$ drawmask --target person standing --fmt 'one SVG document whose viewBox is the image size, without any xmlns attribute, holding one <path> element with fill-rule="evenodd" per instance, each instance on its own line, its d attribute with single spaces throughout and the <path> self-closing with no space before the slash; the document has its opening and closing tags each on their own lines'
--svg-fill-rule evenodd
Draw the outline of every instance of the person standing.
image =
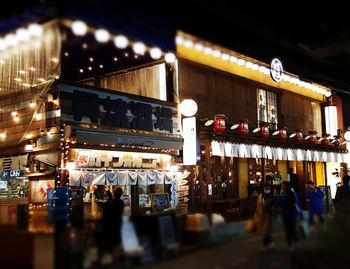
<svg viewBox="0 0 350 269">
<path fill-rule="evenodd" d="M 335 201 L 336 209 L 338 213 L 342 213 L 346 215 L 350 215 L 350 176 L 347 174 L 343 176 L 342 181 L 343 181 L 341 185 L 337 187 L 335 198 Z"/>
<path fill-rule="evenodd" d="M 104 203 L 102 205 L 102 218 L 101 222 L 102 226 L 98 251 L 98 256 L 97 265 L 101 264 L 104 254 L 108 253 L 112 255 L 114 261 L 116 260 L 117 250 L 118 246 L 120 242 L 121 235 L 120 234 L 122 222 L 122 217 L 124 209 L 124 203 L 121 199 L 123 192 L 122 188 L 119 187 L 115 190 L 113 200 L 109 199 Z M 108 198 L 112 198 L 109 194 Z"/>
<path fill-rule="evenodd" d="M 294 173 L 294 169 L 293 168 L 289 168 L 289 173 L 288 175 L 289 179 L 290 189 L 291 187 L 298 196 L 299 198 L 298 187 L 298 178 L 297 174 Z"/>
<path fill-rule="evenodd" d="M 298 198 L 290 187 L 289 182 L 284 180 L 281 184 L 281 192 L 278 198 L 278 202 L 282 210 L 282 217 L 287 241 L 289 248 L 289 250 L 293 250 L 295 247 L 295 245 L 298 241 L 298 236 L 296 230 L 296 224 L 297 220 L 300 215 Z"/>
<path fill-rule="evenodd" d="M 274 243 L 272 239 L 273 219 L 273 214 L 275 202 L 276 200 L 271 187 L 270 183 L 265 183 L 262 190 L 261 194 L 259 194 L 257 201 L 256 217 L 257 223 L 257 232 L 262 235 L 262 246 L 263 244 L 262 251 L 263 253 L 270 249 L 274 247 Z"/>
<path fill-rule="evenodd" d="M 325 209 L 323 200 L 324 194 L 319 187 L 316 187 L 312 181 L 307 181 L 306 199 L 309 204 L 309 225 L 312 226 L 314 225 L 314 215 L 317 215 L 318 218 L 320 223 L 324 223 L 324 218 L 323 216 L 325 212 Z"/>
</svg>

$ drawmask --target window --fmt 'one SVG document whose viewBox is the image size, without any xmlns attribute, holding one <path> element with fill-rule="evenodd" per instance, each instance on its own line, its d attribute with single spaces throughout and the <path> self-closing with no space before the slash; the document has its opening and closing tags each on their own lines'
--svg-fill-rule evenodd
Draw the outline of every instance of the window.
<svg viewBox="0 0 350 269">
<path fill-rule="evenodd" d="M 270 123 L 270 129 L 273 130 L 277 129 L 278 120 L 277 113 L 277 97 L 276 93 L 275 93 L 261 89 L 257 89 L 257 107 L 258 121 L 259 123 L 263 122 L 267 122 Z"/>
</svg>

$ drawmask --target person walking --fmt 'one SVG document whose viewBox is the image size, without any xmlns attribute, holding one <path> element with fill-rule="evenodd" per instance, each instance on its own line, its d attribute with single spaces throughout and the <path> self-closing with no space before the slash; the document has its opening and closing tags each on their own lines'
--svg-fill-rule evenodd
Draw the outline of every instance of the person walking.
<svg viewBox="0 0 350 269">
<path fill-rule="evenodd" d="M 345 215 L 349 215 L 350 213 L 350 176 L 347 174 L 343 176 L 342 181 L 343 181 L 341 185 L 337 186 L 337 188 L 335 198 L 335 202 L 337 213 L 341 213 Z"/>
<path fill-rule="evenodd" d="M 102 226 L 99 243 L 97 265 L 101 265 L 104 255 L 108 253 L 108 254 L 112 255 L 112 259 L 110 262 L 116 261 L 117 253 L 117 249 L 121 238 L 120 234 L 122 222 L 122 217 L 124 209 L 124 203 L 121 199 L 123 192 L 122 188 L 119 187 L 115 190 L 113 199 L 109 199 L 105 203 L 102 204 L 102 218 L 101 222 Z M 109 198 L 112 198 L 112 196 L 108 195 Z"/>
<path fill-rule="evenodd" d="M 297 196 L 291 188 L 288 181 L 283 181 L 281 184 L 281 192 L 278 198 L 278 202 L 282 210 L 282 218 L 286 235 L 287 242 L 290 250 L 294 250 L 295 245 L 298 241 L 298 236 L 296 230 L 296 223 L 301 213 L 299 203 Z"/>
<path fill-rule="evenodd" d="M 274 248 L 274 243 L 272 239 L 273 219 L 274 206 L 276 201 L 276 199 L 273 193 L 271 185 L 269 183 L 265 183 L 262 190 L 257 199 L 256 219 L 257 223 L 257 232 L 262 235 L 262 253 L 265 253 L 269 249 Z"/>
<path fill-rule="evenodd" d="M 309 211 L 309 224 L 312 228 L 314 225 L 314 216 L 317 215 L 318 219 L 321 224 L 324 223 L 324 218 L 325 208 L 323 200 L 324 194 L 319 187 L 316 187 L 312 181 L 308 181 L 307 183 L 306 198 L 307 203 L 308 201 Z"/>
</svg>

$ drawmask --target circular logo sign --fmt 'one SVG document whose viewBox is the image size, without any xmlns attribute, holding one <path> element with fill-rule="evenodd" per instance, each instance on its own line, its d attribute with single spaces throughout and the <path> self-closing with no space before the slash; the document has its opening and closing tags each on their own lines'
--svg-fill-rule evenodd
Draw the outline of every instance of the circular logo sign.
<svg viewBox="0 0 350 269">
<path fill-rule="evenodd" d="M 274 81 L 279 82 L 282 80 L 283 74 L 283 68 L 282 64 L 280 60 L 276 58 L 275 58 L 271 61 L 270 68 L 270 73 L 271 77 Z"/>
</svg>

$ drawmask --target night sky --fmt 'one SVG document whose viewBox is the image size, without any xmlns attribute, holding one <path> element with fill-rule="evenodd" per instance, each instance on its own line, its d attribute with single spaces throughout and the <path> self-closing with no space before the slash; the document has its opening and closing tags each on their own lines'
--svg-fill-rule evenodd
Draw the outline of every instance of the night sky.
<svg viewBox="0 0 350 269">
<path fill-rule="evenodd" d="M 8 6 L 0 10 L 0 31 L 4 32 L 9 24 L 4 23 L 12 18 L 12 25 L 21 21 L 12 17 L 36 5 L 64 3 L 63 11 L 81 12 L 85 11 L 97 16 L 109 18 L 110 24 L 114 26 L 126 23 L 143 26 L 145 19 L 150 22 L 148 28 L 152 28 L 161 35 L 171 39 L 175 32 L 174 29 L 181 29 L 202 38 L 265 62 L 269 62 L 274 57 L 278 57 L 283 61 L 285 69 L 302 77 L 336 89 L 350 91 L 350 61 L 348 45 L 350 31 L 346 5 L 345 1 L 332 1 L 332 5 L 327 1 L 276 0 L 268 1 L 234 1 L 192 0 L 162 1 L 158 0 L 136 1 L 101 0 L 97 1 L 89 0 L 63 0 L 59 1 L 45 0 L 7 1 Z M 123 6 L 122 11 L 115 3 Z"/>
</svg>

